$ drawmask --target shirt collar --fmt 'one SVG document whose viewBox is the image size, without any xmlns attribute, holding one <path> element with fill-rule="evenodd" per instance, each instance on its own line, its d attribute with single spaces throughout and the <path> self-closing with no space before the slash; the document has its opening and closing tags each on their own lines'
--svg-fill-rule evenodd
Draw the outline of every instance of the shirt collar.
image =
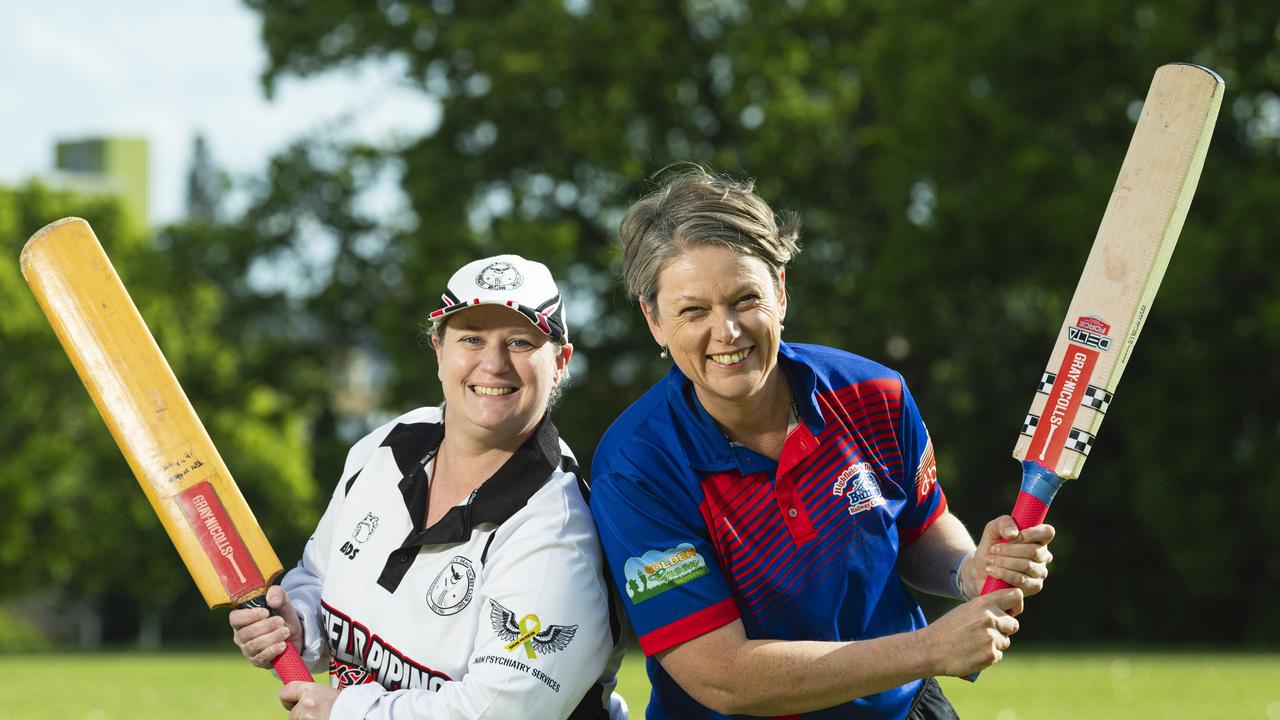
<svg viewBox="0 0 1280 720">
<path fill-rule="evenodd" d="M 432 457 L 439 448 L 445 433 L 444 423 L 422 423 L 398 425 L 388 434 L 382 445 L 390 449 L 403 476 L 399 488 L 416 529 L 406 540 L 405 545 L 419 545 L 463 540 L 475 525 L 486 522 L 501 524 L 527 503 L 534 493 L 545 484 L 553 469 L 559 465 L 561 456 L 558 431 L 547 414 L 529 437 L 495 473 L 481 485 L 470 504 L 451 508 L 441 520 L 427 530 L 421 530 L 424 518 L 428 478 L 422 470 L 424 458 Z"/>
<path fill-rule="evenodd" d="M 735 448 L 728 440 L 698 398 L 692 383 L 674 363 L 666 379 L 668 388 L 667 399 L 673 415 L 676 436 L 692 468 L 702 472 L 718 472 L 737 468 L 747 473 L 771 469 L 773 464 L 770 460 L 766 464 L 770 467 L 759 467 L 761 456 L 745 448 Z M 826 425 L 816 397 L 817 378 L 815 371 L 785 342 L 780 344 L 778 362 L 791 389 L 800 418 L 817 437 Z"/>
</svg>

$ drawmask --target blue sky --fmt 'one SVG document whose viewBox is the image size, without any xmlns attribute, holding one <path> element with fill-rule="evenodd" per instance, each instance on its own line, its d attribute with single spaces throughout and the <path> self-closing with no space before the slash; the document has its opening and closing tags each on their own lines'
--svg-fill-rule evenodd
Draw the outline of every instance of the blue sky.
<svg viewBox="0 0 1280 720">
<path fill-rule="evenodd" d="M 430 127 L 438 120 L 437 108 L 419 93 L 404 88 L 397 67 L 389 63 L 368 64 L 304 80 L 288 79 L 278 85 L 273 101 L 264 98 L 258 79 L 265 62 L 257 17 L 235 0 L 201 0 L 197 2 L 53 0 L 35 3 L 0 0 L 0 131 L 0 183 L 11 183 L 52 170 L 54 141 L 107 134 L 147 137 L 150 143 L 151 217 L 154 223 L 174 220 L 182 215 L 185 177 L 195 133 L 203 131 L 219 164 L 238 176 L 260 170 L 272 153 L 311 129 L 340 128 L 341 134 L 382 141 Z"/>
</svg>

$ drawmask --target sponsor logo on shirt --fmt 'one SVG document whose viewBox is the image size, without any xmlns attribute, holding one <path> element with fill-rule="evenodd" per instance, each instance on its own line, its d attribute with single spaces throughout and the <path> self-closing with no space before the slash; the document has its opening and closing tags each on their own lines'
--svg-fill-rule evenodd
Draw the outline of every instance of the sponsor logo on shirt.
<svg viewBox="0 0 1280 720">
<path fill-rule="evenodd" d="M 918 468 L 916 479 L 917 496 L 919 501 L 924 501 L 932 491 L 937 482 L 937 470 L 933 447 L 930 439 L 927 444 L 918 462 Z"/>
<path fill-rule="evenodd" d="M 378 526 L 379 519 L 371 513 L 367 513 L 363 519 L 355 525 L 351 538 L 356 542 L 348 541 L 344 542 L 340 549 L 341 554 L 351 560 L 355 559 L 361 549 L 355 543 L 363 544 L 369 539 Z"/>
<path fill-rule="evenodd" d="M 560 692 L 560 683 L 544 672 L 510 657 L 502 656 L 486 655 L 475 658 L 473 664 L 494 664 L 514 669 L 529 674 L 545 684 L 555 692 Z"/>
<path fill-rule="evenodd" d="M 521 648 L 529 660 L 536 660 L 539 654 L 549 654 L 565 649 L 571 642 L 578 629 L 578 625 L 550 625 L 544 630 L 540 618 L 534 614 L 527 614 L 516 621 L 517 614 L 491 598 L 491 606 L 490 619 L 493 630 L 501 640 L 506 641 L 504 648 L 507 652 L 513 652 Z"/>
<path fill-rule="evenodd" d="M 639 557 L 629 557 L 625 564 L 624 571 L 627 579 L 626 590 L 633 604 L 639 603 L 656 595 L 694 580 L 708 573 L 706 562 L 691 544 L 681 543 L 674 548 L 665 550 L 649 550 Z"/>
<path fill-rule="evenodd" d="M 444 683 L 453 680 L 449 675 L 429 668 L 411 659 L 360 623 L 322 602 L 321 607 L 323 628 L 329 649 L 331 678 L 342 688 L 352 684 L 376 682 L 389 690 L 420 688 L 438 691 Z"/>
<path fill-rule="evenodd" d="M 379 519 L 371 513 L 367 513 L 363 519 L 355 526 L 352 537 L 356 542 L 362 544 L 369 540 L 373 533 L 377 528 L 379 524 Z"/>
<path fill-rule="evenodd" d="M 455 614 L 467 606 L 473 597 L 475 574 L 471 561 L 467 557 L 455 556 L 449 561 L 432 582 L 427 592 L 426 600 L 431 610 L 442 617 Z"/>
<path fill-rule="evenodd" d="M 849 503 L 848 512 L 851 516 L 878 506 L 883 506 L 886 502 L 882 495 L 875 472 L 870 463 L 862 462 L 848 467 L 839 475 L 833 485 L 832 492 L 835 496 L 845 495 Z"/>
</svg>

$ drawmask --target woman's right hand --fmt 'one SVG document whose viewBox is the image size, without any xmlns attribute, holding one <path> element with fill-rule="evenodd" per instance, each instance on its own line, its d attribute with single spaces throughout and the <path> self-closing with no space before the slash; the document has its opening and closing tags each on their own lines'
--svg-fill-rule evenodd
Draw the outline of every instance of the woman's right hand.
<svg viewBox="0 0 1280 720">
<path fill-rule="evenodd" d="M 276 611 L 274 615 L 264 608 L 233 609 L 229 615 L 229 622 L 233 630 L 233 640 L 254 666 L 271 669 L 273 661 L 285 650 L 285 642 L 292 640 L 301 652 L 303 643 L 301 623 L 281 586 L 271 586 L 268 590 L 266 596 L 268 606 Z"/>
<path fill-rule="evenodd" d="M 919 632 L 926 638 L 935 675 L 965 677 L 999 662 L 1011 643 L 1010 636 L 1018 631 L 1019 624 L 1015 616 L 1023 611 L 1023 592 L 1016 588 L 1006 588 L 978 597 L 955 608 Z"/>
</svg>

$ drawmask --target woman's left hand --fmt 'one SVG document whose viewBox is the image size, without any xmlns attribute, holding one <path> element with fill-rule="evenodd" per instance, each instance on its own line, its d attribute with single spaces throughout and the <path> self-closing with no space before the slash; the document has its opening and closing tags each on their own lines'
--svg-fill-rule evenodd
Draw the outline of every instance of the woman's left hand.
<svg viewBox="0 0 1280 720">
<path fill-rule="evenodd" d="M 279 698 L 285 709 L 289 711 L 289 720 L 328 720 L 333 705 L 340 691 L 323 684 L 294 681 L 286 684 L 279 694 Z"/>
<path fill-rule="evenodd" d="M 1055 529 L 1046 523 L 1019 531 L 1012 517 L 1006 515 L 997 518 L 986 525 L 974 556 L 969 561 L 964 577 L 966 595 L 971 598 L 979 596 L 988 575 L 994 577 L 1022 590 L 1025 596 L 1031 596 L 1040 592 L 1048 575 L 1048 566 L 1054 557 L 1047 547 L 1055 535 Z"/>
</svg>

